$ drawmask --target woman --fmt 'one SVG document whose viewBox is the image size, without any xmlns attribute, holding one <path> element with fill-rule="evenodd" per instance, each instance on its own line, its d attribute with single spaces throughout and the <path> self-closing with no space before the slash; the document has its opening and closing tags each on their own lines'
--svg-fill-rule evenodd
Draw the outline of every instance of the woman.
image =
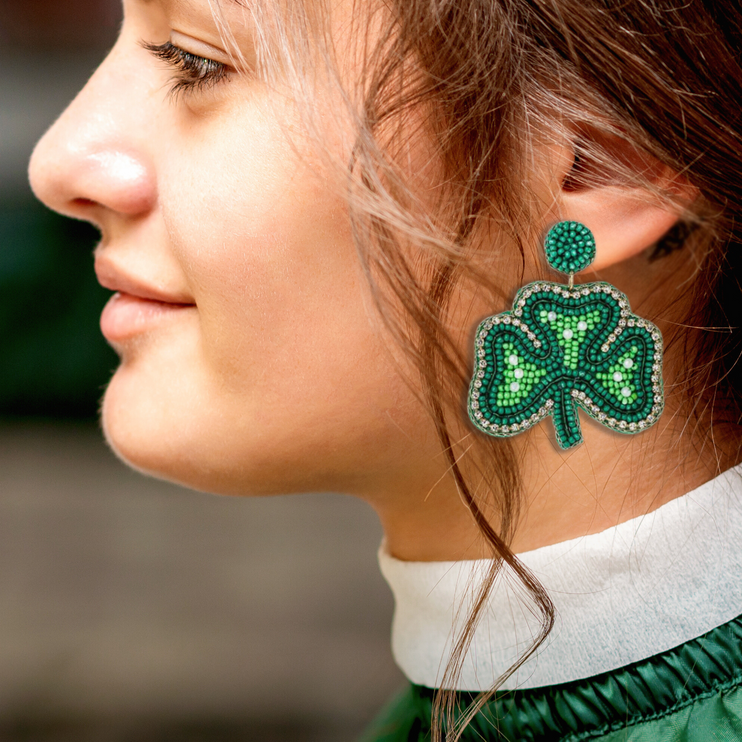
<svg viewBox="0 0 742 742">
<path fill-rule="evenodd" d="M 740 592 L 732 581 L 740 564 L 738 515 L 740 302 L 738 277 L 742 151 L 737 100 L 742 14 L 730 3 L 695 0 L 676 7 L 650 0 L 614 4 L 595 0 L 442 0 L 295 2 L 125 0 L 125 22 L 114 50 L 34 152 L 30 176 L 37 195 L 53 208 L 101 228 L 95 268 L 101 283 L 116 292 L 102 315 L 102 332 L 122 357 L 101 407 L 106 438 L 122 460 L 145 472 L 211 492 L 244 495 L 333 489 L 363 498 L 376 508 L 385 530 L 381 564 L 398 600 L 393 647 L 413 686 L 380 720 L 367 739 L 712 739 L 742 739 Z M 482 318 L 509 310 L 523 283 L 557 279 L 543 256 L 543 234 L 562 220 L 579 222 L 591 230 L 598 248 L 591 266 L 571 281 L 610 281 L 664 334 L 665 411 L 658 423 L 636 435 L 622 435 L 582 416 L 582 443 L 566 451 L 555 444 L 550 421 L 491 437 L 468 423 L 465 407 L 472 367 L 474 331 Z"/>
</svg>

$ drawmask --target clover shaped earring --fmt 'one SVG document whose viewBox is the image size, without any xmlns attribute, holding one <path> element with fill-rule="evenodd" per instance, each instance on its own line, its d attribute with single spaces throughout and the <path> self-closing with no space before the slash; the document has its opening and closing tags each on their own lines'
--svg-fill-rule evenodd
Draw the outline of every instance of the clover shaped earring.
<svg viewBox="0 0 742 742">
<path fill-rule="evenodd" d="M 626 296 L 610 284 L 603 282 L 574 285 L 574 274 L 587 268 L 595 259 L 596 243 L 590 230 L 580 222 L 564 221 L 553 226 L 545 238 L 546 259 L 552 268 L 569 276 L 567 285 L 540 281 L 526 285 L 517 291 L 512 310 L 485 319 L 477 329 L 475 343 L 475 366 L 468 399 L 469 417 L 479 430 L 496 437 L 510 437 L 529 429 L 548 416 L 552 417 L 558 445 L 566 451 L 582 442 L 578 408 L 609 429 L 630 434 L 642 432 L 659 420 L 664 404 L 662 373 L 662 335 L 654 324 L 632 313 Z"/>
</svg>

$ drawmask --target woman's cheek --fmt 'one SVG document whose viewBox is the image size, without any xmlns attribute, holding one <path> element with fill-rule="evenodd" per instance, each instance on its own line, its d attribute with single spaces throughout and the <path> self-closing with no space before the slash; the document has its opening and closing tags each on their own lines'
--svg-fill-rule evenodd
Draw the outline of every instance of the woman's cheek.
<svg viewBox="0 0 742 742">
<path fill-rule="evenodd" d="M 256 135 L 252 139 L 251 155 L 240 161 L 219 149 L 207 153 L 216 167 L 205 168 L 206 153 L 190 148 L 189 165 L 195 171 L 220 173 L 224 177 L 195 186 L 195 176 L 186 178 L 194 183 L 190 199 L 183 199 L 182 189 L 175 189 L 170 199 L 163 193 L 163 211 L 174 250 L 198 305 L 206 353 L 234 359 L 239 349 L 267 363 L 301 351 L 303 346 L 316 345 L 324 335 L 336 342 L 349 332 L 348 321 L 359 320 L 368 328 L 362 300 L 357 258 L 351 235 L 347 211 L 338 193 L 287 146 L 280 148 Z"/>
<path fill-rule="evenodd" d="M 358 471 L 380 467 L 399 437 L 414 435 L 420 414 L 387 351 L 359 265 L 341 189 L 315 160 L 299 155 L 283 134 L 284 124 L 241 113 L 236 122 L 217 118 L 180 127 L 160 152 L 158 164 L 159 210 L 164 228 L 163 248 L 174 258 L 197 305 L 193 321 L 142 340 L 141 346 L 115 375 L 106 402 L 107 431 L 118 452 L 133 465 L 199 488 L 222 492 L 294 491 L 306 487 L 349 488 Z"/>
</svg>

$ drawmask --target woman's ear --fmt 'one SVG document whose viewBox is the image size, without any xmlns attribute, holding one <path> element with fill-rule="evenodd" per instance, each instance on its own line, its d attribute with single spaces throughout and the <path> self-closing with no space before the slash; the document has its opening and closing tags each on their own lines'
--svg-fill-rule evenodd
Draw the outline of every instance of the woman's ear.
<svg viewBox="0 0 742 742">
<path fill-rule="evenodd" d="M 549 158 L 552 167 L 549 174 L 550 188 L 553 201 L 548 216 L 552 221 L 573 220 L 585 224 L 594 234 L 597 247 L 596 258 L 589 270 L 597 271 L 633 257 L 654 244 L 674 225 L 697 196 L 699 192 L 681 176 L 646 153 L 638 151 L 623 138 L 581 131 L 576 144 L 561 149 L 559 156 Z"/>
</svg>

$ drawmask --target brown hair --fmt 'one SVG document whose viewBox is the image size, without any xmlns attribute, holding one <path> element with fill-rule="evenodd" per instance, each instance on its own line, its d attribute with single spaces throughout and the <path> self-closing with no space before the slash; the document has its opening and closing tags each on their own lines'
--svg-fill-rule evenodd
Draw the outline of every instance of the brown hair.
<svg viewBox="0 0 742 742">
<path fill-rule="evenodd" d="M 484 585 L 442 683 L 452 688 L 479 615 L 499 569 L 505 564 L 522 581 L 543 617 L 543 631 L 534 641 L 534 650 L 550 631 L 555 613 L 550 598 L 509 549 L 520 507 L 518 465 L 510 442 L 473 434 L 460 441 L 471 359 L 463 349 L 461 328 L 452 328 L 448 308 L 462 282 L 472 282 L 497 305 L 514 287 L 493 281 L 482 269 L 482 244 L 495 261 L 502 253 L 522 259 L 537 241 L 537 206 L 527 185 L 526 170 L 535 133 L 569 136 L 577 154 L 573 177 L 579 181 L 587 160 L 603 163 L 624 180 L 652 191 L 653 185 L 600 143 L 618 138 L 682 175 L 701 193 L 693 208 L 655 249 L 655 255 L 686 245 L 699 257 L 691 312 L 670 339 L 685 346 L 686 370 L 680 379 L 694 424 L 711 431 L 711 423 L 739 425 L 741 408 L 742 294 L 739 285 L 742 235 L 742 137 L 738 98 L 742 85 L 742 11 L 732 1 L 586 0 L 389 0 L 378 7 L 360 2 L 357 24 L 364 63 L 357 90 L 345 92 L 357 134 L 349 171 L 349 193 L 358 252 L 386 323 L 419 372 L 425 398 L 460 493 L 495 556 L 495 565 Z M 400 165 L 400 151 L 411 135 L 425 136 L 438 157 L 437 203 L 422 205 L 409 173 Z M 440 691 L 434 710 L 433 739 L 455 739 L 489 694 L 454 723 L 456 694 Z M 312 20 L 291 2 L 282 17 L 286 40 Z M 465 449 L 468 461 L 477 461 L 476 478 L 459 463 Z M 298 82 L 301 76 L 295 55 L 287 54 Z M 373 44 L 364 33 L 374 28 Z M 599 136 L 579 137 L 587 129 Z"/>
</svg>

